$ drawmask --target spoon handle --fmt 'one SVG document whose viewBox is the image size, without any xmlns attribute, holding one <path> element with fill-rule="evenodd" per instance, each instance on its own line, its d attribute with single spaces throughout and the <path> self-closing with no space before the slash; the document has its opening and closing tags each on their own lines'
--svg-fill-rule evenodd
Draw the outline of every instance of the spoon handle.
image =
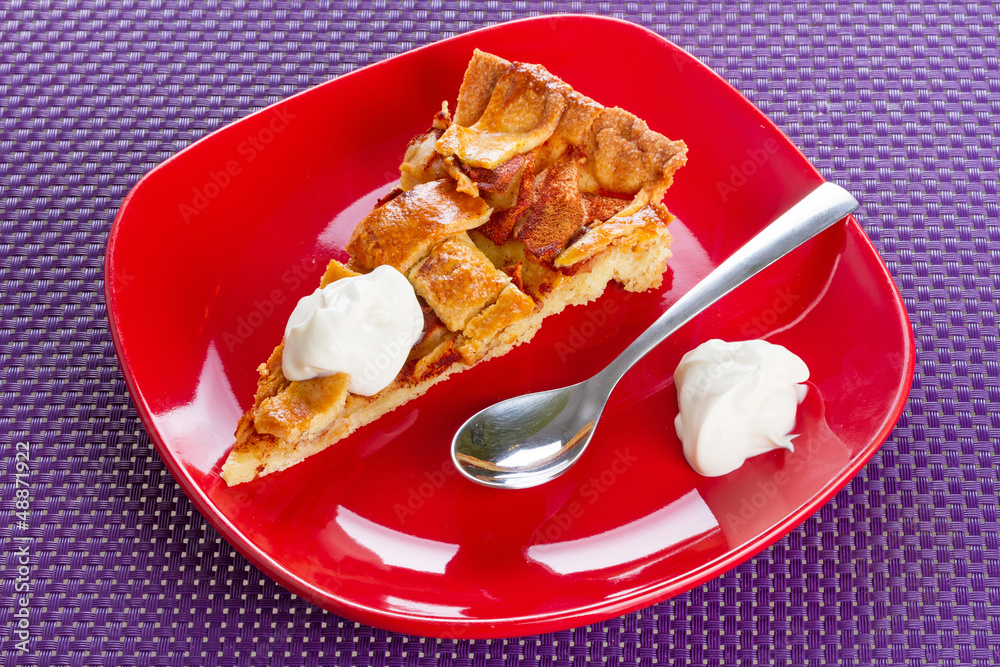
<svg viewBox="0 0 1000 667">
<path fill-rule="evenodd" d="M 775 220 L 710 273 L 677 301 L 600 373 L 602 388 L 609 393 L 625 373 L 640 359 L 678 329 L 722 297 L 760 271 L 855 210 L 860 204 L 848 191 L 832 183 L 824 183 Z"/>
</svg>

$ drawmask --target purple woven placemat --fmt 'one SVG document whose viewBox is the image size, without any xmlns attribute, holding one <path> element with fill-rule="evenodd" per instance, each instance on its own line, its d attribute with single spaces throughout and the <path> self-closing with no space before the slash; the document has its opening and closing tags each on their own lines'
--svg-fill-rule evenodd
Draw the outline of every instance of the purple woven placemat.
<svg viewBox="0 0 1000 667">
<path fill-rule="evenodd" d="M 985 3 L 728 3 L 544 2 L 537 10 L 604 13 L 639 22 L 674 40 L 724 76 L 776 121 L 827 177 L 851 189 L 864 203 L 858 216 L 899 285 L 918 338 L 916 377 L 907 408 L 888 441 L 866 469 L 815 516 L 755 559 L 688 593 L 606 623 L 511 641 L 448 641 L 398 635 L 341 619 L 295 597 L 253 568 L 207 524 L 165 471 L 130 402 L 108 332 L 102 281 L 128 278 L 101 274 L 105 237 L 122 198 L 146 170 L 213 129 L 318 82 L 439 38 L 537 11 L 523 3 L 459 2 L 315 6 L 140 3 L 105 0 L 57 3 L 6 1 L 0 9 L 0 235 L 2 402 L 0 406 L 2 582 L 3 665 L 576 665 L 593 664 L 822 665 L 1000 665 L 1000 544 L 997 529 L 997 467 L 1000 463 L 1000 366 L 996 320 L 1000 290 L 1000 206 L 997 198 L 1000 89 L 997 6 Z"/>
</svg>

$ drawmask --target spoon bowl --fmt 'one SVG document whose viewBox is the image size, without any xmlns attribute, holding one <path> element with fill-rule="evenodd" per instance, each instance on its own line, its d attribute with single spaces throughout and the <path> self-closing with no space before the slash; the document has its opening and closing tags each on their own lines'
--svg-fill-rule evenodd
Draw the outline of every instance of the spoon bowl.
<svg viewBox="0 0 1000 667">
<path fill-rule="evenodd" d="M 514 397 L 477 413 L 458 431 L 452 449 L 453 460 L 460 471 L 483 484 L 505 488 L 528 488 L 552 479 L 573 465 L 583 453 L 590 440 L 607 398 L 595 390 L 596 384 L 583 382 L 571 386 Z"/>
<path fill-rule="evenodd" d="M 849 192 L 831 183 L 823 183 L 765 228 L 684 295 L 606 367 L 586 381 L 571 386 L 514 397 L 490 406 L 474 415 L 460 427 L 452 441 L 452 459 L 460 473 L 472 481 L 491 487 L 513 489 L 534 487 L 556 478 L 578 461 L 589 443 L 608 399 L 621 377 L 638 361 L 675 331 L 725 295 L 789 252 L 837 222 L 857 208 L 858 202 Z"/>
</svg>

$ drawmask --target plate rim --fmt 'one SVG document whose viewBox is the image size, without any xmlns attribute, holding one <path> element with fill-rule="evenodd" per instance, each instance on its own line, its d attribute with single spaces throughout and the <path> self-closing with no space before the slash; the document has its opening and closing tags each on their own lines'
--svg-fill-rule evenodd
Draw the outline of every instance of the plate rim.
<svg viewBox="0 0 1000 667">
<path fill-rule="evenodd" d="M 157 173 L 213 137 L 290 100 L 358 74 L 385 66 L 395 58 L 408 57 L 449 41 L 484 33 L 508 30 L 521 24 L 572 21 L 628 26 L 688 55 L 694 64 L 742 96 L 727 80 L 669 39 L 640 24 L 616 18 L 589 14 L 560 14 L 523 18 L 482 27 L 429 43 L 316 84 L 215 129 L 159 163 L 140 178 L 123 199 L 108 233 L 104 262 L 104 293 L 112 341 L 132 402 L 162 461 L 195 507 L 229 544 L 261 571 L 293 593 L 329 611 L 366 624 L 398 632 L 453 639 L 484 639 L 514 637 L 578 627 L 640 609 L 692 589 L 753 557 L 776 542 L 815 513 L 859 473 L 890 435 L 906 405 L 915 369 L 916 354 L 913 327 L 898 288 L 879 252 L 853 215 L 847 216 L 846 223 L 866 250 L 878 258 L 878 273 L 873 275 L 886 290 L 905 334 L 905 356 L 899 391 L 877 434 L 840 476 L 833 478 L 810 500 L 746 544 L 671 579 L 648 582 L 611 601 L 604 599 L 570 609 L 536 614 L 460 620 L 370 606 L 323 589 L 284 567 L 240 530 L 217 507 L 167 445 L 154 420 L 152 411 L 132 372 L 130 362 L 118 328 L 119 315 L 115 281 L 106 279 L 117 270 L 117 239 L 134 196 Z M 818 180 L 824 178 L 801 151 L 756 105 L 747 100 L 748 105 L 763 121 L 773 126 L 804 160 Z"/>
</svg>

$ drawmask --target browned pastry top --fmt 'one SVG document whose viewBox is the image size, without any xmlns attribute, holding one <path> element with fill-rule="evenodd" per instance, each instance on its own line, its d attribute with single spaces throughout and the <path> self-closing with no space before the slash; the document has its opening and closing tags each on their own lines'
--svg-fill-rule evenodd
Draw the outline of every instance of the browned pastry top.
<svg viewBox="0 0 1000 667">
<path fill-rule="evenodd" d="M 454 182 L 444 179 L 418 185 L 408 192 L 404 192 L 375 209 L 357 225 L 346 247 L 356 265 L 367 270 L 387 264 L 405 273 L 438 242 L 448 237 L 479 226 L 488 219 L 491 209 L 482 199 L 457 191 Z"/>
<path fill-rule="evenodd" d="M 591 258 L 583 250 L 607 247 L 607 232 L 593 239 L 584 239 L 603 223 L 614 220 L 619 228 L 613 236 L 622 236 L 620 228 L 645 207 L 659 203 L 676 170 L 686 162 L 686 146 L 651 130 L 643 120 L 620 108 L 608 108 L 579 93 L 540 66 L 508 61 L 477 49 L 468 67 L 458 97 L 454 121 L 444 111 L 436 116 L 433 130 L 414 142 L 402 167 L 405 187 L 422 180 L 448 176 L 456 180 L 458 190 L 478 195 L 494 209 L 488 221 L 477 229 L 493 243 L 501 246 L 516 239 L 532 258 L 559 270 Z M 637 225 L 648 221 L 656 213 L 647 213 Z"/>
<path fill-rule="evenodd" d="M 686 161 L 686 146 L 651 130 L 643 120 L 620 108 L 607 108 L 579 93 L 538 65 L 512 63 L 477 49 L 466 72 L 460 91 L 454 120 L 436 142 L 436 150 L 445 157 L 454 156 L 469 167 L 495 169 L 516 155 L 524 154 L 544 145 L 541 168 L 559 157 L 571 146 L 577 147 L 586 158 L 580 182 L 581 190 L 594 193 L 604 191 L 633 196 L 644 190 L 649 192 L 648 201 L 658 201 L 670 183 L 673 173 Z"/>
<path fill-rule="evenodd" d="M 611 279 L 636 292 L 660 284 L 671 237 L 665 228 L 672 218 L 660 202 L 676 171 L 686 160 L 686 147 L 651 130 L 644 121 L 619 108 L 608 108 L 579 93 L 540 66 L 511 62 L 477 50 L 466 70 L 452 121 L 444 104 L 428 132 L 413 139 L 405 152 L 399 188 L 382 199 L 356 227 L 346 247 L 351 259 L 347 266 L 332 260 L 320 286 L 389 264 L 408 277 L 424 312 L 424 331 L 392 383 L 373 396 L 357 396 L 347 391 L 349 377 L 343 373 L 291 383 L 281 372 L 282 343 L 261 367 L 254 407 L 239 420 L 234 448 L 221 471 L 228 484 L 236 484 L 292 465 L 420 394 L 437 381 L 532 338 L 544 317 L 574 303 L 584 303 L 598 296 Z"/>
<path fill-rule="evenodd" d="M 425 259 L 415 266 L 410 275 L 416 293 L 425 299 L 445 325 L 452 331 L 461 331 L 471 318 L 486 306 L 496 300 L 511 278 L 504 273 L 496 269 L 463 233 L 460 237 L 452 237 L 436 245 Z"/>
</svg>

